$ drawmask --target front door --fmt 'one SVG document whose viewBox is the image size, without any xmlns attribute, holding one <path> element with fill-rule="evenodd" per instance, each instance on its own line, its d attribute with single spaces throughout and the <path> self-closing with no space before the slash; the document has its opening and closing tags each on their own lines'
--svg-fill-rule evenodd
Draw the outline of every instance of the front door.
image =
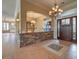
<svg viewBox="0 0 79 59">
<path fill-rule="evenodd" d="M 58 38 L 62 40 L 73 41 L 77 42 L 77 17 L 68 17 L 70 18 L 59 19 L 58 22 Z"/>
<path fill-rule="evenodd" d="M 71 33 L 71 23 L 70 18 L 66 19 L 62 19 L 61 22 L 61 26 L 60 24 L 61 28 L 60 33 L 60 38 L 63 40 L 71 40 L 71 36 L 72 38 Z"/>
</svg>

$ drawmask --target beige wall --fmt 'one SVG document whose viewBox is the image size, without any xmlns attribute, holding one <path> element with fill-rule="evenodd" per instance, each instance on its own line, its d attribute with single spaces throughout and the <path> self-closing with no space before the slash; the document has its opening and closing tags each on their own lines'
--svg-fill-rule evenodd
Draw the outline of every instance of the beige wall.
<svg viewBox="0 0 79 59">
<path fill-rule="evenodd" d="M 44 21 L 45 17 L 41 16 L 39 17 L 34 20 L 34 18 L 32 17 L 27 17 L 27 21 L 30 21 L 30 23 L 33 19 L 36 23 L 35 24 L 35 28 L 34 32 L 44 32 L 43 25 L 44 25 Z"/>
<path fill-rule="evenodd" d="M 43 26 L 44 24 L 44 17 L 41 17 L 37 18 L 37 20 L 35 26 L 36 27 L 35 32 L 44 32 Z"/>
</svg>

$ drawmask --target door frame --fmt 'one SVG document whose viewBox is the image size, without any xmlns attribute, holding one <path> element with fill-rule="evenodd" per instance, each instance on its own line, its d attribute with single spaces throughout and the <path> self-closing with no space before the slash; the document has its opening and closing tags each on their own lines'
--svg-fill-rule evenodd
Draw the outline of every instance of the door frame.
<svg viewBox="0 0 79 59">
<path fill-rule="evenodd" d="M 57 39 L 60 39 L 60 37 L 58 37 L 58 22 L 60 22 L 59 27 L 61 25 L 61 21 L 60 20 L 62 19 L 58 19 L 57 22 Z M 61 28 L 60 29 L 61 31 Z M 60 32 L 60 31 L 59 30 L 59 32 Z M 60 36 L 60 33 L 59 34 Z"/>
<path fill-rule="evenodd" d="M 59 24 L 60 28 L 60 32 L 61 32 L 61 20 L 64 19 L 70 18 L 71 28 L 73 28 L 73 26 L 71 22 L 73 21 L 71 21 L 73 17 L 75 17 L 76 19 L 76 41 L 74 42 L 77 42 L 77 20 L 77 16 L 70 16 L 72 17 L 61 18 L 63 19 L 57 19 L 57 38 L 61 40 L 60 36 L 59 38 L 58 35 L 58 21 L 60 21 L 60 26 Z M 71 35 L 71 40 L 68 40 L 73 42 L 73 37 L 72 39 L 73 34 L 72 32 Z M 71 32 L 74 30 L 72 29 L 71 29 Z M 62 34 L 60 34 L 60 35 L 61 35 Z"/>
<path fill-rule="evenodd" d="M 76 18 L 76 40 L 74 41 L 72 37 L 72 42 L 76 42 L 77 44 L 77 16 L 74 16 L 70 18 L 76 17 L 74 18 Z M 73 28 L 73 24 L 72 27 Z M 71 30 L 73 31 L 73 29 Z M 72 34 L 73 36 L 73 33 Z"/>
</svg>

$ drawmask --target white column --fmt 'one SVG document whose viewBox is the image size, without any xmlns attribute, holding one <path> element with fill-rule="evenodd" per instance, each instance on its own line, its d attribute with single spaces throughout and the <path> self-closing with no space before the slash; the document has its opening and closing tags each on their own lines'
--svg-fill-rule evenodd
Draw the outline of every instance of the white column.
<svg viewBox="0 0 79 59">
<path fill-rule="evenodd" d="M 24 2 L 26 1 L 22 0 L 21 1 L 21 33 L 25 33 L 26 31 L 26 9 L 23 7 L 25 7 L 25 3 Z"/>
<path fill-rule="evenodd" d="M 52 28 L 53 34 L 53 38 L 57 39 L 57 19 L 54 17 L 52 17 Z"/>
</svg>

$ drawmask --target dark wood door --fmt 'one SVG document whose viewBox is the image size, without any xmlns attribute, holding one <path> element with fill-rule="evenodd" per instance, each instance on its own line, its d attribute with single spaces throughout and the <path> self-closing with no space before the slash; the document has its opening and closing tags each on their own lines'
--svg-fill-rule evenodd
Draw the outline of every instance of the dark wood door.
<svg viewBox="0 0 79 59">
<path fill-rule="evenodd" d="M 57 26 L 57 34 L 58 38 L 62 40 L 73 41 L 77 42 L 77 17 L 67 17 L 69 18 L 59 19 L 57 22 L 58 25 Z"/>
<path fill-rule="evenodd" d="M 61 24 L 61 29 L 60 38 L 63 40 L 71 40 L 71 25 L 66 25 L 62 26 Z"/>
<path fill-rule="evenodd" d="M 60 38 L 63 40 L 71 40 L 72 35 L 71 34 L 71 22 L 69 18 L 67 19 L 62 19 L 61 22 L 60 28 L 61 26 L 60 34 Z"/>
</svg>

